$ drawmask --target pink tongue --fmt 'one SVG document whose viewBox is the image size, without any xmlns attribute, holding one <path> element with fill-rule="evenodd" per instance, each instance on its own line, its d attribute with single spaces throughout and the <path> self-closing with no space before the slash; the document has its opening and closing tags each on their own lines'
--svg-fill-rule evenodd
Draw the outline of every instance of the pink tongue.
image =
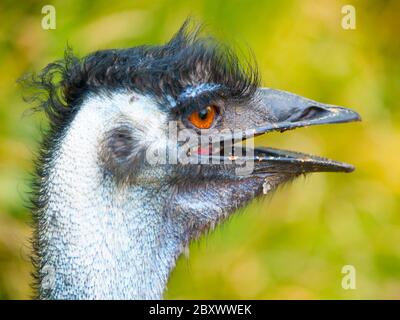
<svg viewBox="0 0 400 320">
<path fill-rule="evenodd" d="M 199 148 L 197 151 L 198 154 L 201 155 L 209 155 L 210 153 L 210 148 Z"/>
</svg>

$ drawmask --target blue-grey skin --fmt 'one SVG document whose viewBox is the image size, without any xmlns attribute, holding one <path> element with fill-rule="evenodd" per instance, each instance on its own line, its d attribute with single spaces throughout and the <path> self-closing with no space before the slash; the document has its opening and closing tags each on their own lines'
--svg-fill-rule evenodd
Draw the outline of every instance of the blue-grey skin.
<svg viewBox="0 0 400 320">
<path fill-rule="evenodd" d="M 152 98 L 130 92 L 107 92 L 106 94 L 90 95 L 83 100 L 79 111 L 53 151 L 41 188 L 47 203 L 41 214 L 43 220 L 40 234 L 42 245 L 38 254 L 41 258 L 39 273 L 39 297 L 47 299 L 162 299 L 169 275 L 178 257 L 192 241 L 228 217 L 238 208 L 245 206 L 250 200 L 263 193 L 263 185 L 267 182 L 269 191 L 303 173 L 321 171 L 336 171 L 349 172 L 353 170 L 350 165 L 308 155 L 272 149 L 259 149 L 254 152 L 254 171 L 249 176 L 238 176 L 235 171 L 239 164 L 193 165 L 149 165 L 144 161 L 136 165 L 135 170 L 124 177 L 122 172 L 117 184 L 113 176 L 104 173 L 104 142 L 109 132 L 123 124 L 129 129 L 134 141 L 138 144 L 131 157 L 152 145 L 175 143 L 168 140 L 168 108 L 161 108 Z M 245 105 L 224 106 L 223 120 L 216 130 L 239 129 L 249 135 L 310 125 L 359 120 L 359 115 L 348 109 L 326 105 L 285 92 L 268 89 L 259 89 L 253 100 Z M 187 90 L 185 94 L 195 94 L 207 85 L 199 88 Z"/>
</svg>

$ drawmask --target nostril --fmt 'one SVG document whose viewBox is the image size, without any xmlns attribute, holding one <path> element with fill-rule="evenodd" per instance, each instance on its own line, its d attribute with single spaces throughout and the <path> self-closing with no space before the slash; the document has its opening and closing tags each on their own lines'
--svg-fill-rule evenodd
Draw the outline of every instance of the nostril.
<svg viewBox="0 0 400 320">
<path fill-rule="evenodd" d="M 303 110 L 299 113 L 292 115 L 289 119 L 290 122 L 296 122 L 301 121 L 318 119 L 323 117 L 330 113 L 329 112 L 329 111 L 321 107 L 315 106 L 310 106 Z"/>
</svg>

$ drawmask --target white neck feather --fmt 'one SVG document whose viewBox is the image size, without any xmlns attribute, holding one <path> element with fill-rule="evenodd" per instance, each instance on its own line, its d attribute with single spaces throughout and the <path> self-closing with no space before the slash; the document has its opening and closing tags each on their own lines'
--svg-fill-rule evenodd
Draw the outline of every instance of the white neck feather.
<svg viewBox="0 0 400 320">
<path fill-rule="evenodd" d="M 109 178 L 105 178 L 98 164 L 99 133 L 104 132 L 121 112 L 144 125 L 152 125 L 157 132 L 157 124 L 142 123 L 155 117 L 144 117 L 144 113 L 152 112 L 148 99 L 141 97 L 132 102 L 128 94 L 117 94 L 106 101 L 101 97 L 88 98 L 72 122 L 55 153 L 48 169 L 49 183 L 44 186 L 48 197 L 48 203 L 42 214 L 46 228 L 39 231 L 42 244 L 40 273 L 42 278 L 40 290 L 42 298 L 67 299 L 150 299 L 161 298 L 170 272 L 174 265 L 177 257 L 182 250 L 174 225 L 161 215 L 162 203 L 160 196 L 154 193 L 154 186 L 119 187 Z M 163 119 L 155 118 L 159 122 Z"/>
</svg>

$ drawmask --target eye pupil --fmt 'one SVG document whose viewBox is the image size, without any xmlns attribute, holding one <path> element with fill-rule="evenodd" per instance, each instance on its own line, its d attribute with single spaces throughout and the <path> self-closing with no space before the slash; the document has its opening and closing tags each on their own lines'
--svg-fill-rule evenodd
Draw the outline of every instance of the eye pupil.
<svg viewBox="0 0 400 320">
<path fill-rule="evenodd" d="M 210 111 L 211 107 L 206 107 L 208 108 L 205 108 L 200 111 L 199 112 L 199 118 L 203 120 L 205 120 L 207 117 Z"/>
<path fill-rule="evenodd" d="M 196 127 L 200 129 L 207 129 L 211 127 L 214 121 L 217 111 L 218 110 L 216 106 L 212 105 L 210 105 L 198 111 L 193 112 L 188 118 L 191 123 Z"/>
</svg>

